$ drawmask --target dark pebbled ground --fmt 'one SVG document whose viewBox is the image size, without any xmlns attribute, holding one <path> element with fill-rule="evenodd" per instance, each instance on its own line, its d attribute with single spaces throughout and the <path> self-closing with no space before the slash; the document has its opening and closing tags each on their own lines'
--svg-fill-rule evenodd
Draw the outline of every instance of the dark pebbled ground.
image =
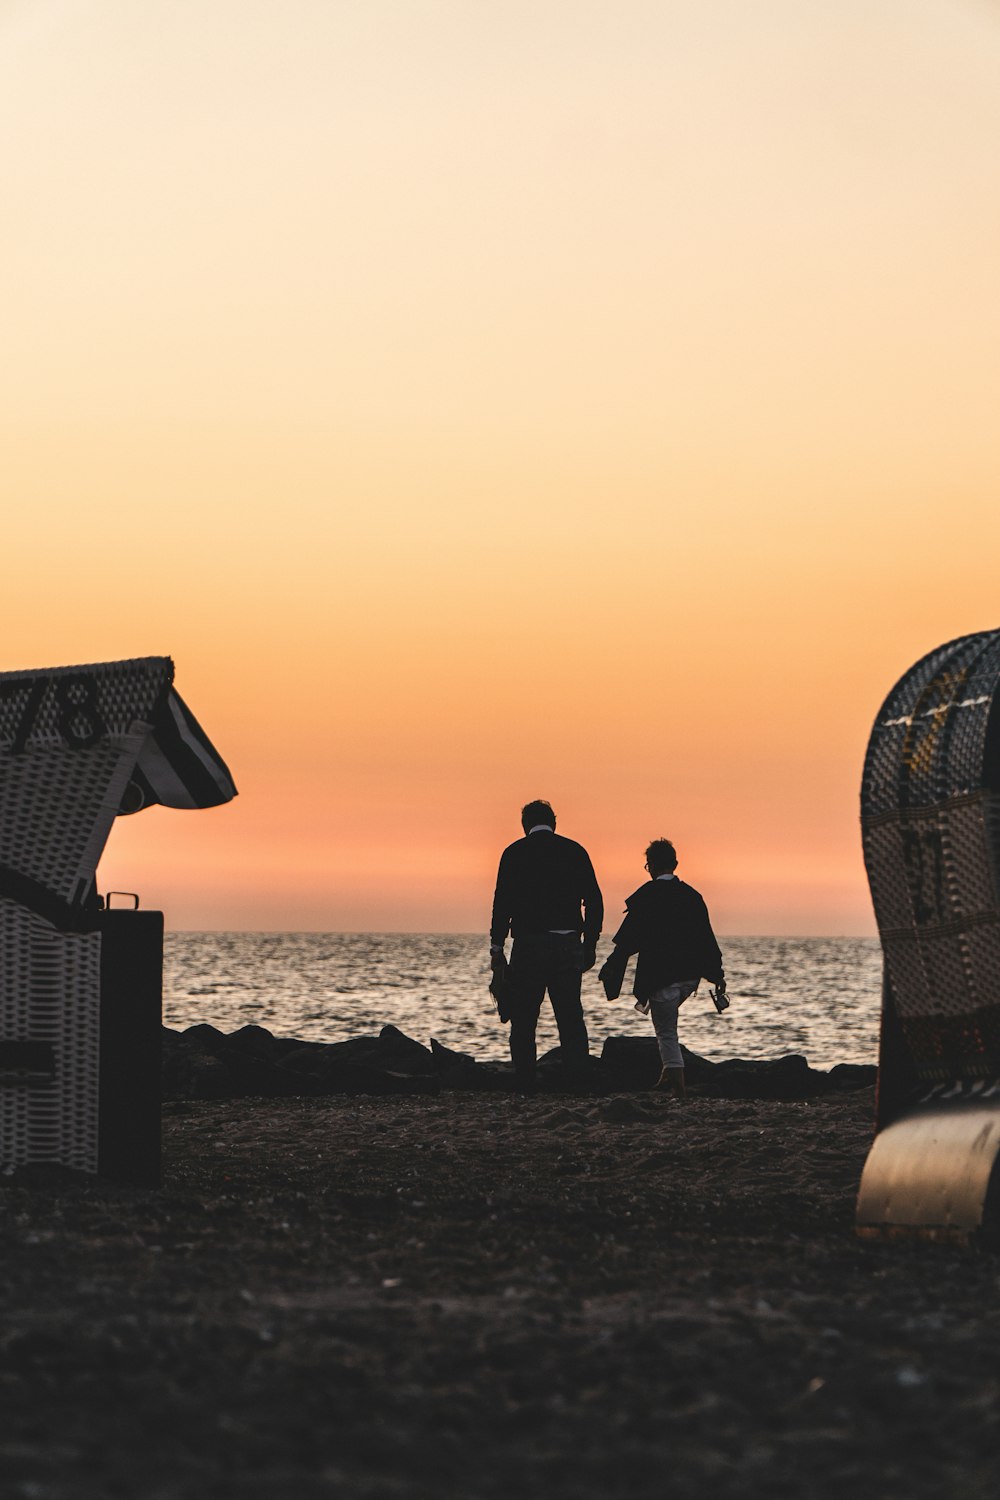
<svg viewBox="0 0 1000 1500">
<path fill-rule="evenodd" d="M 852 1231 L 853 1199 L 871 1134 L 871 1090 L 795 1104 L 701 1099 L 684 1106 L 653 1096 L 524 1099 L 506 1094 L 244 1100 L 167 1104 L 163 1189 L 135 1190 L 37 1169 L 8 1180 L 0 1192 L 3 1316 L 0 1367 L 0 1495 L 28 1500 L 202 1500 L 206 1497 L 548 1497 L 772 1496 L 995 1499 L 1000 1485 L 1000 1257 L 938 1244 L 858 1242 Z"/>
</svg>

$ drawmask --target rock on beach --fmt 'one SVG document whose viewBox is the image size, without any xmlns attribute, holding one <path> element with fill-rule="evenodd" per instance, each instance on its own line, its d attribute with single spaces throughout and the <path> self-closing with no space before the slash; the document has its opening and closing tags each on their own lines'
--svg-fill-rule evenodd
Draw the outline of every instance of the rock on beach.
<svg viewBox="0 0 1000 1500">
<path fill-rule="evenodd" d="M 451 1050 L 432 1038 L 428 1047 L 389 1024 L 376 1034 L 326 1044 L 277 1037 L 261 1026 L 248 1025 L 228 1035 L 204 1023 L 179 1032 L 164 1028 L 163 1092 L 167 1099 L 205 1099 L 339 1095 L 436 1094 L 445 1089 L 473 1092 L 511 1091 L 515 1085 L 510 1063 L 476 1060 L 472 1055 Z M 842 1063 L 827 1072 L 811 1068 L 804 1056 L 793 1054 L 770 1060 L 732 1059 L 715 1063 L 682 1047 L 690 1093 L 706 1098 L 800 1100 L 871 1087 L 877 1068 Z M 590 1090 L 598 1094 L 649 1090 L 659 1074 L 659 1058 L 655 1038 L 609 1037 L 599 1058 L 591 1058 Z M 563 1092 L 565 1087 L 558 1047 L 539 1059 L 539 1085 L 542 1092 Z"/>
</svg>

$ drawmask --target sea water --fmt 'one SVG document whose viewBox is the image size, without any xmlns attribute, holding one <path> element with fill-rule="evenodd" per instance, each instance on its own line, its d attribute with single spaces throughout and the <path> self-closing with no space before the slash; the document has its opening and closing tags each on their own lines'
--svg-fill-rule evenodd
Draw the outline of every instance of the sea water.
<svg viewBox="0 0 1000 1500">
<path fill-rule="evenodd" d="M 499 1023 L 489 992 L 488 945 L 479 934 L 245 933 L 168 933 L 166 937 L 163 1020 L 175 1029 L 206 1021 L 227 1033 L 252 1023 L 279 1035 L 326 1042 L 373 1034 L 389 1022 L 425 1044 L 432 1038 L 483 1060 L 506 1057 L 507 1028 Z M 814 1067 L 876 1062 L 881 988 L 881 954 L 877 938 L 720 938 L 732 1005 L 721 1017 L 715 1010 L 705 982 L 680 1010 L 681 1042 L 706 1058 L 766 1058 L 801 1052 Z M 635 1012 L 630 994 L 634 959 L 620 999 L 608 1004 L 594 969 L 583 977 L 583 1004 L 594 1055 L 609 1035 L 653 1035 L 650 1019 Z M 559 1043 L 550 1007 L 545 1001 L 538 1031 L 540 1052 Z M 599 950 L 598 968 L 611 945 L 604 939 Z"/>
</svg>

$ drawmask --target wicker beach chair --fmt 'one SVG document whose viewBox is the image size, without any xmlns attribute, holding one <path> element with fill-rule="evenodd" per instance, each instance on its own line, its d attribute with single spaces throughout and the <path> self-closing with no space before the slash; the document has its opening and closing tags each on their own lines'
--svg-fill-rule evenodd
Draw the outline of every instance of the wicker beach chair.
<svg viewBox="0 0 1000 1500">
<path fill-rule="evenodd" d="M 237 794 L 229 772 L 173 688 L 173 663 L 167 658 L 148 658 L 84 666 L 0 674 L 0 1166 L 5 1172 L 29 1163 L 53 1163 L 92 1173 L 100 1167 L 102 958 L 107 982 L 107 921 L 95 893 L 96 868 L 116 816 L 155 803 L 190 808 L 218 805 Z"/>
<path fill-rule="evenodd" d="M 863 1172 L 856 1219 L 861 1233 L 918 1233 L 934 1236 L 995 1238 L 1000 1232 L 1000 744 L 1000 631 L 986 631 L 955 640 L 924 657 L 894 686 L 878 715 L 869 742 L 862 783 L 862 830 L 865 861 L 884 955 L 884 974 L 876 1138 Z"/>
</svg>

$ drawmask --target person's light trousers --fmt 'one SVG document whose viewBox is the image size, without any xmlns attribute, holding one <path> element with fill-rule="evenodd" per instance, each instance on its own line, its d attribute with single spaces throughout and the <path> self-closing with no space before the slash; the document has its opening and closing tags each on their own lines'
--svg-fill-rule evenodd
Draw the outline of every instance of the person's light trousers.
<svg viewBox="0 0 1000 1500">
<path fill-rule="evenodd" d="M 649 997 L 649 1010 L 652 1018 L 663 1067 L 680 1070 L 684 1065 L 678 1037 L 678 1014 L 680 1006 L 697 988 L 699 983 L 698 979 L 679 981 L 658 990 Z"/>
</svg>

